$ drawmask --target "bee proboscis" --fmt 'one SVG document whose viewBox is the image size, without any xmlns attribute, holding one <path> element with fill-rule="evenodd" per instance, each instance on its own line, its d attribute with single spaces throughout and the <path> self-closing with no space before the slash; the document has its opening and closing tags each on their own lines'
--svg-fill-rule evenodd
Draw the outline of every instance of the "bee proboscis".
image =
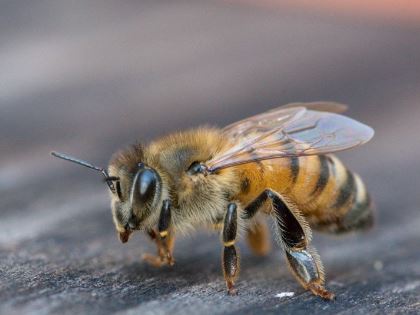
<svg viewBox="0 0 420 315">
<path fill-rule="evenodd" d="M 276 224 L 276 239 L 284 251 L 288 263 L 295 277 L 304 288 L 325 299 L 332 299 L 335 295 L 326 289 L 323 267 L 320 258 L 310 243 L 312 229 L 334 233 L 366 229 L 372 225 L 373 219 L 371 202 L 365 186 L 358 175 L 349 171 L 333 153 L 363 144 L 373 137 L 373 129 L 339 113 L 345 109 L 344 105 L 329 102 L 293 103 L 237 122 L 222 129 L 202 127 L 167 135 L 144 146 L 138 144 L 116 153 L 112 158 L 108 170 L 54 151 L 53 155 L 101 172 L 110 190 L 113 220 L 120 239 L 124 244 L 135 230 L 146 232 L 157 245 L 157 256 L 146 254 L 143 259 L 156 266 L 174 264 L 173 251 L 175 236 L 203 226 L 220 231 L 223 248 L 222 267 L 229 295 L 236 293 L 235 284 L 239 270 L 239 259 L 235 243 L 240 235 L 244 234 L 252 250 L 257 254 L 264 255 L 269 251 L 268 230 L 263 216 L 271 216 Z"/>
</svg>

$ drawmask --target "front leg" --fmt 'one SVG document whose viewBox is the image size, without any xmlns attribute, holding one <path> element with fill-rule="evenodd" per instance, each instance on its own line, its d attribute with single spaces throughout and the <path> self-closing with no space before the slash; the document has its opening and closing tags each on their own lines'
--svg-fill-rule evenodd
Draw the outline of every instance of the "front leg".
<svg viewBox="0 0 420 315">
<path fill-rule="evenodd" d="M 147 261 L 147 262 L 156 267 L 159 267 L 166 264 L 170 265 L 174 265 L 174 260 L 172 255 L 174 244 L 175 239 L 173 233 L 169 230 L 171 230 L 171 205 L 169 200 L 164 200 L 161 210 L 159 218 L 158 227 L 157 231 L 153 229 L 147 232 L 151 239 L 155 241 L 158 251 L 157 256 L 146 254 L 142 258 Z"/>
<path fill-rule="evenodd" d="M 237 205 L 234 203 L 230 203 L 224 220 L 223 231 L 222 235 L 223 243 L 224 247 L 222 257 L 222 265 L 225 279 L 229 295 L 236 295 L 237 291 L 234 287 L 234 282 L 238 276 L 239 270 L 239 260 L 236 249 L 235 244 L 237 233 Z"/>
</svg>

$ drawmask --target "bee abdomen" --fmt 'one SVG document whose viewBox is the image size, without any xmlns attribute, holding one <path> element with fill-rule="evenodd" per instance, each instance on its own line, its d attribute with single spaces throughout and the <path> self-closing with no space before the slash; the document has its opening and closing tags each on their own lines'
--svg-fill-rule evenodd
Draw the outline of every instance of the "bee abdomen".
<svg viewBox="0 0 420 315">
<path fill-rule="evenodd" d="M 334 156 L 320 156 L 320 173 L 315 188 L 311 191 L 312 200 L 317 202 L 317 209 L 315 212 L 315 218 L 312 222 L 312 226 L 317 229 L 333 233 L 343 233 L 348 231 L 365 229 L 371 226 L 373 222 L 372 208 L 370 198 L 365 186 L 359 176 L 347 169 L 339 159 Z"/>
<path fill-rule="evenodd" d="M 366 190 L 365 185 L 357 174 L 352 174 L 354 181 L 354 186 L 352 195 L 352 199 L 346 212 L 340 219 L 337 225 L 336 233 L 341 233 L 354 230 L 363 230 L 369 228 L 373 225 L 373 214 L 371 200 L 370 196 Z"/>
<path fill-rule="evenodd" d="M 330 179 L 331 174 L 330 167 L 331 161 L 327 156 L 323 155 L 318 157 L 319 161 L 319 176 L 317 180 L 314 188 L 311 193 L 310 197 L 315 198 L 316 198 L 321 195 L 324 190 L 328 184 Z"/>
</svg>

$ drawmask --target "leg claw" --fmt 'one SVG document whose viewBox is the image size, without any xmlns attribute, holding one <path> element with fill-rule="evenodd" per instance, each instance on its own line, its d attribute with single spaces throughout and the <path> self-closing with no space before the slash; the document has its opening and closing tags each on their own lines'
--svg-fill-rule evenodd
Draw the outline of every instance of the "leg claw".
<svg viewBox="0 0 420 315">
<path fill-rule="evenodd" d="M 154 267 L 160 267 L 164 265 L 164 263 L 159 256 L 158 256 L 151 254 L 147 254 L 147 253 L 143 255 L 142 258 L 145 262 Z"/>
<path fill-rule="evenodd" d="M 228 295 L 233 296 L 234 296 L 238 295 L 238 291 L 234 288 L 232 288 L 228 290 Z"/>
<path fill-rule="evenodd" d="M 172 266 L 176 263 L 171 255 L 163 256 L 159 256 L 151 254 L 145 253 L 142 257 L 143 260 L 147 263 L 154 267 L 161 267 L 167 265 Z"/>
<path fill-rule="evenodd" d="M 326 290 L 323 286 L 316 284 L 310 284 L 308 288 L 313 294 L 319 296 L 324 299 L 327 300 L 332 300 L 335 298 L 335 294 Z"/>
<path fill-rule="evenodd" d="M 228 295 L 232 296 L 236 296 L 238 293 L 238 292 L 234 286 L 234 283 L 230 281 L 227 281 L 227 283 Z"/>
</svg>

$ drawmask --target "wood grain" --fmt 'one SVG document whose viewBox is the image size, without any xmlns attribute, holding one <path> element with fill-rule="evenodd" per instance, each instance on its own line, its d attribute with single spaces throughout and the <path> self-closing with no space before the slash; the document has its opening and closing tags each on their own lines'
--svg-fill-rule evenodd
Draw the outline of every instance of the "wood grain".
<svg viewBox="0 0 420 315">
<path fill-rule="evenodd" d="M 369 21 L 354 23 L 332 19 L 319 13 L 275 11 L 214 1 L 146 1 L 100 2 L 42 0 L 25 4 L 14 1 L 3 2 L 0 12 L 0 66 L 2 77 L 0 90 L 0 314 L 190 314 L 200 310 L 200 314 L 227 314 L 320 313 L 327 314 L 418 313 L 420 309 L 420 236 L 419 193 L 420 149 L 418 143 L 420 108 L 420 44 L 418 27 Z M 125 245 L 120 244 L 112 224 L 106 187 L 96 173 L 50 158 L 49 151 L 57 149 L 104 166 L 118 147 L 138 141 L 144 141 L 170 131 L 206 123 L 220 126 L 284 103 L 295 101 L 315 101 L 323 99 L 350 104 L 349 115 L 373 126 L 377 136 L 368 145 L 340 155 L 351 168 L 363 176 L 377 206 L 377 225 L 370 233 L 337 238 L 316 234 L 313 241 L 325 263 L 328 287 L 337 294 L 337 301 L 325 302 L 302 290 L 289 273 L 280 251 L 276 247 L 267 258 L 256 257 L 240 242 L 242 267 L 238 284 L 239 296 L 229 298 L 225 293 L 220 260 L 221 246 L 217 235 L 202 233 L 177 241 L 175 252 L 176 265 L 172 268 L 153 269 L 140 261 L 141 255 L 154 249 L 144 236 L 136 235 Z M 293 297 L 275 297 L 283 292 L 295 292 Z"/>
</svg>

